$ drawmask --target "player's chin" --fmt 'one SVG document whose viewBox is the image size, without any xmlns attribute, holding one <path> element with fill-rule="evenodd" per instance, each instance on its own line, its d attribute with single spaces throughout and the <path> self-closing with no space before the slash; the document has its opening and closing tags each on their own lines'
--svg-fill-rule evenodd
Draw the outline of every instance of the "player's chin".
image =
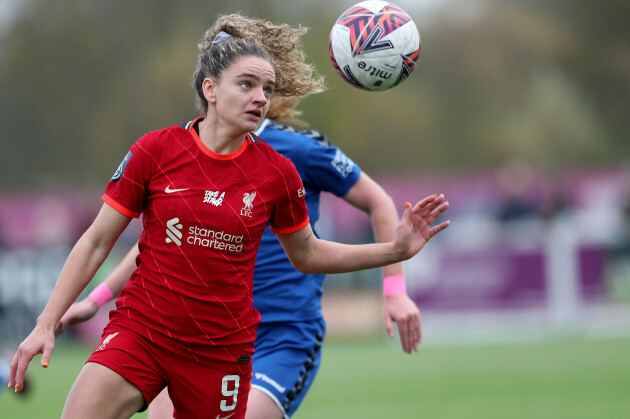
<svg viewBox="0 0 630 419">
<path fill-rule="evenodd" d="M 260 125 L 263 119 L 262 116 L 251 114 L 246 114 L 244 118 L 243 125 L 244 129 L 245 127 L 247 131 L 255 131 Z"/>
</svg>

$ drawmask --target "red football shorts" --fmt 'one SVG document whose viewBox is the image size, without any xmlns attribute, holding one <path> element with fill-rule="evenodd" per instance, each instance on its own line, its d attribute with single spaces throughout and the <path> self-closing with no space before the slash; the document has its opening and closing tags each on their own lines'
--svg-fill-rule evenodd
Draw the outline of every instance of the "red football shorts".
<svg viewBox="0 0 630 419">
<path fill-rule="evenodd" d="M 243 364 L 223 362 L 216 362 L 211 365 L 202 364 L 165 350 L 139 335 L 126 329 L 120 329 L 104 337 L 96 349 L 87 361 L 101 364 L 119 374 L 139 389 L 145 398 L 146 405 L 140 410 L 144 410 L 166 385 L 175 409 L 174 418 L 208 417 L 214 419 L 229 418 L 233 419 L 244 418 L 252 375 L 251 361 Z"/>
</svg>

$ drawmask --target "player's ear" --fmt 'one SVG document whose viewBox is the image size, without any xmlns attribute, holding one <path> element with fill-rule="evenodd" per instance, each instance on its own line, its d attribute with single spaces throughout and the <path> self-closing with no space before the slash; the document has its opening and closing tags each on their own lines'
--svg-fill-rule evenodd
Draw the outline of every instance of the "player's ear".
<svg viewBox="0 0 630 419">
<path fill-rule="evenodd" d="M 202 88 L 204 95 L 205 99 L 210 103 L 215 103 L 216 101 L 216 97 L 215 90 L 216 84 L 214 80 L 209 77 L 204 80 L 202 84 Z"/>
</svg>

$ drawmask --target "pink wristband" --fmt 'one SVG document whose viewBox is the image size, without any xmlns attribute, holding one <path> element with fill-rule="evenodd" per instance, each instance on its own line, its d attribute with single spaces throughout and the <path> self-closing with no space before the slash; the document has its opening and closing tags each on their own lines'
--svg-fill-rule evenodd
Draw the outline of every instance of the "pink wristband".
<svg viewBox="0 0 630 419">
<path fill-rule="evenodd" d="M 102 307 L 106 303 L 113 299 L 113 293 L 109 287 L 104 283 L 99 284 L 88 296 L 96 303 L 98 307 Z"/>
<path fill-rule="evenodd" d="M 405 279 L 405 275 L 391 275 L 383 278 L 383 296 L 396 295 L 406 295 L 407 293 Z"/>
</svg>

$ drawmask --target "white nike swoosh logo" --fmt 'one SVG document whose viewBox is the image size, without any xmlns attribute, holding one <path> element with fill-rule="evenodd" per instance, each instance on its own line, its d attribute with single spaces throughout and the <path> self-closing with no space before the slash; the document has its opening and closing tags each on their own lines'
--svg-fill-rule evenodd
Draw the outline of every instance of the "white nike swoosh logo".
<svg viewBox="0 0 630 419">
<path fill-rule="evenodd" d="M 172 193 L 179 192 L 187 190 L 191 189 L 190 188 L 172 189 L 170 187 L 170 185 L 166 187 L 165 190 L 166 193 Z"/>
<path fill-rule="evenodd" d="M 236 413 L 233 413 L 229 415 L 222 418 L 221 417 L 220 415 L 217 415 L 216 419 L 225 419 L 229 418 L 235 414 Z"/>
</svg>

